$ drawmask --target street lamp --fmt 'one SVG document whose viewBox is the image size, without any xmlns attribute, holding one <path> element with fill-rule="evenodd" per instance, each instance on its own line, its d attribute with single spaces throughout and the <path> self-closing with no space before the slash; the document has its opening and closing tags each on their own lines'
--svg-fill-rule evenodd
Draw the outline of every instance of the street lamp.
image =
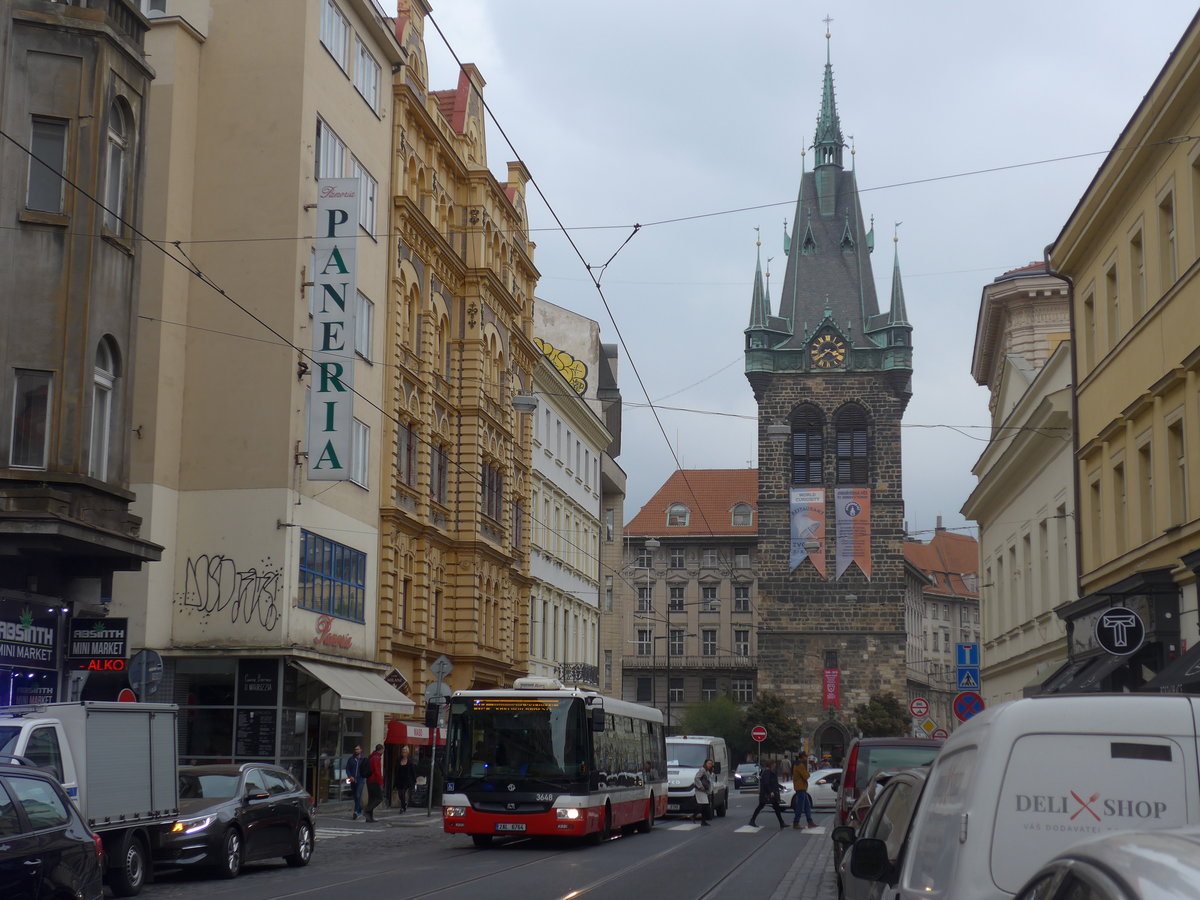
<svg viewBox="0 0 1200 900">
<path fill-rule="evenodd" d="M 653 552 L 659 548 L 662 544 L 656 539 L 652 537 L 645 540 L 644 549 L 647 554 L 646 559 L 647 563 L 646 570 L 646 593 L 647 607 L 653 609 L 652 594 L 651 574 L 653 566 Z M 651 644 L 652 654 L 652 705 L 657 706 L 656 697 L 656 642 L 652 639 Z M 670 695 L 669 682 L 668 683 L 668 699 Z M 668 660 L 669 658 L 669 646 L 668 648 Z"/>
</svg>

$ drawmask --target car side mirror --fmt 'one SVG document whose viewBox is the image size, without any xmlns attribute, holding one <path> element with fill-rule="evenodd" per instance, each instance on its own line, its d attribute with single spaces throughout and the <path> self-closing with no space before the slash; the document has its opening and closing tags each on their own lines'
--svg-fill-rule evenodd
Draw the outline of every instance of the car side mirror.
<svg viewBox="0 0 1200 900">
<path fill-rule="evenodd" d="M 886 881 L 890 876 L 892 867 L 888 858 L 887 846 L 884 841 L 873 838 L 864 838 L 857 841 L 851 850 L 850 871 L 857 878 L 873 881 Z"/>
<path fill-rule="evenodd" d="M 267 799 L 270 797 L 270 793 L 263 790 L 258 790 L 256 791 L 252 790 L 247 793 L 246 799 L 249 801 Z"/>
<path fill-rule="evenodd" d="M 601 732 L 605 731 L 606 723 L 605 712 L 602 705 L 594 706 L 591 712 L 591 727 L 593 732 Z"/>
<path fill-rule="evenodd" d="M 835 844 L 847 847 L 855 842 L 856 838 L 856 833 L 854 828 L 845 825 L 835 827 L 831 833 L 831 838 Z"/>
</svg>

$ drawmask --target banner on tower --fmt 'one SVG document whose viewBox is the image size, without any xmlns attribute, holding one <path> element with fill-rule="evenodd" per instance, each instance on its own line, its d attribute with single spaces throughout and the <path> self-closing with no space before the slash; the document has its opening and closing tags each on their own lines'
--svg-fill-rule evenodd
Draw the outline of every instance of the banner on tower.
<svg viewBox="0 0 1200 900">
<path fill-rule="evenodd" d="M 823 710 L 832 707 L 840 709 L 840 668 L 824 668 L 823 673 Z"/>
<path fill-rule="evenodd" d="M 309 480 L 349 480 L 350 470 L 354 399 L 353 380 L 355 364 L 356 260 L 360 181 L 355 178 L 323 178 L 318 181 L 317 228 L 312 311 L 313 347 L 311 357 L 314 363 L 309 394 L 308 473 Z"/>
<path fill-rule="evenodd" d="M 840 579 L 851 563 L 856 563 L 868 580 L 872 578 L 871 553 L 871 493 L 869 488 L 835 488 L 836 553 L 836 578 Z"/>
<path fill-rule="evenodd" d="M 791 488 L 790 493 L 790 505 L 791 545 L 789 571 L 795 571 L 806 558 L 811 560 L 814 567 L 823 579 L 827 578 L 824 548 L 825 530 L 825 489 Z M 820 545 L 810 552 L 804 545 L 813 543 Z"/>
</svg>

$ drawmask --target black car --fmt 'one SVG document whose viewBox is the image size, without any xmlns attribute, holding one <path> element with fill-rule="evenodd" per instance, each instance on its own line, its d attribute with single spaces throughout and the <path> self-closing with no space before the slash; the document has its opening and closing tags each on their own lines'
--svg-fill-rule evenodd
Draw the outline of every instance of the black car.
<svg viewBox="0 0 1200 900">
<path fill-rule="evenodd" d="M 186 766 L 179 769 L 179 804 L 181 818 L 175 822 L 156 853 L 156 861 L 162 866 L 205 867 L 224 879 L 236 877 L 246 862 L 282 857 L 291 866 L 305 866 L 310 861 L 315 841 L 315 805 L 312 797 L 286 769 L 264 764 Z"/>
<path fill-rule="evenodd" d="M 734 774 L 735 787 L 739 790 L 748 789 L 752 787 L 757 788 L 759 780 L 760 767 L 754 763 L 743 763 L 738 766 Z"/>
<path fill-rule="evenodd" d="M 8 900 L 38 900 L 49 897 L 70 897 L 82 900 L 99 900 L 103 897 L 101 847 L 99 837 L 90 830 L 77 809 L 54 777 L 42 770 L 11 762 L 11 757 L 0 760 L 0 896 Z"/>
</svg>

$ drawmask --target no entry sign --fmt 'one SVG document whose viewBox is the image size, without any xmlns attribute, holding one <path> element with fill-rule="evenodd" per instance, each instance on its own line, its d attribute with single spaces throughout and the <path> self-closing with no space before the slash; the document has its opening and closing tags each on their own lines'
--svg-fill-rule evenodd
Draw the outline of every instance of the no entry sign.
<svg viewBox="0 0 1200 900">
<path fill-rule="evenodd" d="M 927 716 L 929 711 L 928 701 L 924 698 L 917 697 L 913 699 L 910 703 L 909 709 L 912 716 L 918 718 L 923 718 Z"/>
<path fill-rule="evenodd" d="M 766 740 L 767 736 L 767 731 L 765 727 L 761 725 L 753 727 L 751 734 L 753 740 L 760 743 Z"/>
</svg>

